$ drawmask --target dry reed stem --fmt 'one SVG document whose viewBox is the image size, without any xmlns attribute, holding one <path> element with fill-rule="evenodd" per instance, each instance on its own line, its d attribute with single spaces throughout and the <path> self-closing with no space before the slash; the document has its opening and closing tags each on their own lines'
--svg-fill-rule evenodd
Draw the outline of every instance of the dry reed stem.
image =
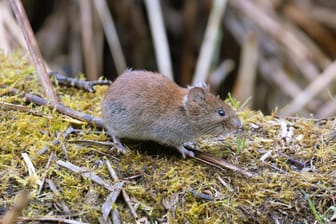
<svg viewBox="0 0 336 224">
<path fill-rule="evenodd" d="M 21 48 L 26 49 L 25 41 L 23 37 L 19 27 L 15 20 L 14 16 L 10 13 L 10 6 L 8 1 L 1 1 L 0 4 L 0 36 L 1 34 L 0 41 L 0 48 L 4 50 L 10 52 L 13 48 L 17 47 Z M 13 44 L 13 38 L 14 40 L 18 46 L 12 46 Z"/>
<path fill-rule="evenodd" d="M 258 43 L 256 37 L 254 33 L 248 33 L 245 37 L 244 43 L 243 43 L 241 56 L 240 63 L 240 68 L 239 68 L 237 80 L 234 87 L 233 94 L 238 100 L 242 102 L 249 98 L 254 96 L 255 81 L 256 79 L 258 60 Z"/>
<path fill-rule="evenodd" d="M 10 0 L 10 3 L 19 24 L 27 45 L 30 55 L 31 56 L 40 79 L 43 86 L 48 99 L 50 102 L 55 103 L 58 101 L 56 93 L 53 87 L 47 74 L 46 68 L 39 49 L 27 16 L 23 7 L 21 0 Z"/>
<path fill-rule="evenodd" d="M 193 85 L 200 81 L 204 82 L 207 79 L 210 67 L 213 60 L 213 56 L 215 49 L 217 41 L 216 40 L 218 37 L 220 23 L 224 13 L 227 1 L 228 0 L 214 0 L 211 12 L 209 18 L 202 45 L 200 51 L 199 57 L 196 64 L 196 68 L 195 73 L 193 77 L 192 84 Z"/>
<path fill-rule="evenodd" d="M 256 23 L 262 29 L 285 47 L 288 54 L 292 61 L 302 73 L 306 79 L 311 80 L 315 79 L 319 75 L 316 67 L 310 59 L 312 57 L 311 53 L 297 36 L 293 35 L 284 24 L 281 23 L 279 18 L 274 14 L 270 15 L 266 12 L 257 7 L 254 3 L 250 1 L 240 0 L 230 0 L 229 2 L 232 7 L 242 12 L 246 16 Z"/>
<path fill-rule="evenodd" d="M 91 1 L 89 0 L 82 0 L 78 2 L 80 10 L 81 32 L 83 46 L 83 49 L 85 65 L 86 74 L 89 80 L 94 80 L 98 79 L 97 68 L 97 57 L 94 42 L 95 39 L 93 31 L 93 14 L 91 6 Z"/>
<path fill-rule="evenodd" d="M 118 74 L 122 74 L 127 68 L 126 62 L 122 49 L 116 29 L 114 23 L 113 18 L 110 11 L 109 12 L 108 6 L 106 0 L 97 0 L 93 2 L 100 18 L 110 50 L 112 56 L 117 70 Z"/>
<path fill-rule="evenodd" d="M 283 116 L 285 116 L 292 115 L 300 110 L 319 93 L 323 90 L 327 88 L 330 84 L 336 77 L 336 61 L 334 61 L 329 67 L 312 82 L 295 98 L 279 113 Z"/>
<path fill-rule="evenodd" d="M 171 60 L 168 41 L 163 20 L 162 10 L 160 1 L 145 0 L 145 5 L 147 10 L 150 26 L 151 31 L 154 43 L 154 48 L 159 70 L 159 72 L 165 75 L 172 80 L 174 79 Z"/>
</svg>

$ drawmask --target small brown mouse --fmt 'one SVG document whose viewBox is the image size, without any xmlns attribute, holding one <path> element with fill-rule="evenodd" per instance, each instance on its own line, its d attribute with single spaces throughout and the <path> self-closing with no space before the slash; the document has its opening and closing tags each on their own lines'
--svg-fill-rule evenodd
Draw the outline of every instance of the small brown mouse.
<svg viewBox="0 0 336 224">
<path fill-rule="evenodd" d="M 126 71 L 115 80 L 110 86 L 102 102 L 102 113 L 106 128 L 119 149 L 126 150 L 120 142 L 119 138 L 126 138 L 136 140 L 150 140 L 165 145 L 176 147 L 185 159 L 186 155 L 193 157 L 194 153 L 184 148 L 183 144 L 194 140 L 203 135 L 216 135 L 227 134 L 240 128 L 243 125 L 234 110 L 220 99 L 209 92 L 205 84 L 184 88 L 180 87 L 162 74 L 145 71 Z"/>
</svg>

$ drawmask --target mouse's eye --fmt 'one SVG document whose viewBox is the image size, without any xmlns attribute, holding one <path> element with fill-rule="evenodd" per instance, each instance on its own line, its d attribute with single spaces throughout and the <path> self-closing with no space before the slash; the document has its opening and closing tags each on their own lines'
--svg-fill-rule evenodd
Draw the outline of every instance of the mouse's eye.
<svg viewBox="0 0 336 224">
<path fill-rule="evenodd" d="M 217 111 L 218 115 L 223 116 L 225 116 L 225 111 L 222 109 L 220 109 Z"/>
</svg>

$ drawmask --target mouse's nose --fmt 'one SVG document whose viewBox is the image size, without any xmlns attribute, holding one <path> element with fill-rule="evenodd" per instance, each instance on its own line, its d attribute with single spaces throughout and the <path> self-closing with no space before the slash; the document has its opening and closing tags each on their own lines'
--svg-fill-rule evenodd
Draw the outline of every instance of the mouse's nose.
<svg viewBox="0 0 336 224">
<path fill-rule="evenodd" d="M 235 119 L 233 121 L 233 126 L 238 129 L 242 129 L 243 127 L 243 125 L 239 118 Z"/>
</svg>

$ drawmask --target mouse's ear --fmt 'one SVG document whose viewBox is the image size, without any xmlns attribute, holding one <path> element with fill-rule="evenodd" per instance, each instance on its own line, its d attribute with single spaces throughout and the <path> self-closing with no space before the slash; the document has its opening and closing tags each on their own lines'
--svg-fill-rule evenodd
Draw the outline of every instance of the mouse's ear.
<svg viewBox="0 0 336 224">
<path fill-rule="evenodd" d="M 196 81 L 196 84 L 192 86 L 188 86 L 189 89 L 196 87 L 202 88 L 206 90 L 210 90 L 210 89 L 207 83 L 206 83 L 202 81 L 198 81 L 197 83 Z"/>
<path fill-rule="evenodd" d="M 194 86 L 194 87 L 198 87 L 202 88 L 206 90 L 209 90 L 209 86 L 204 82 L 202 81 L 198 81 Z"/>
<path fill-rule="evenodd" d="M 184 103 L 183 101 L 184 107 L 185 109 L 189 109 L 194 107 L 195 105 L 196 107 L 198 106 L 203 102 L 205 101 L 205 91 L 203 88 L 197 87 L 194 87 L 190 88 L 188 93 L 184 98 Z"/>
</svg>

